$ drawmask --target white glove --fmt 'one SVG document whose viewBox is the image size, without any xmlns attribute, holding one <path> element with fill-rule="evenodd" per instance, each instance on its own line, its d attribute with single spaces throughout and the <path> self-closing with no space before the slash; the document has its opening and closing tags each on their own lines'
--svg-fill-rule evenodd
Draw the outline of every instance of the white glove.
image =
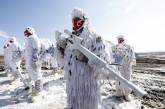
<svg viewBox="0 0 165 109">
<path fill-rule="evenodd" d="M 82 54 L 79 50 L 75 50 L 74 52 L 76 55 L 78 59 L 78 60 L 87 62 L 88 60 L 86 56 Z"/>
</svg>

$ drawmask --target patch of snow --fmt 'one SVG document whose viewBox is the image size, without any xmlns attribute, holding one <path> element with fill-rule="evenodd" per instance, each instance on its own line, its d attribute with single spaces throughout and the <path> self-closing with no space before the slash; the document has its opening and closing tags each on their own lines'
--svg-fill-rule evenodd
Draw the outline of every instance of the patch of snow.
<svg viewBox="0 0 165 109">
<path fill-rule="evenodd" d="M 39 96 L 35 97 L 34 98 L 34 103 L 27 103 L 25 100 L 20 102 L 16 104 L 15 101 L 13 101 L 12 97 L 16 88 L 20 88 L 23 85 L 18 79 L 11 84 L 5 84 L 1 85 L 0 92 L 0 109 L 62 109 L 66 108 L 67 104 L 67 96 L 65 90 L 65 81 L 63 77 L 63 74 L 60 74 L 56 73 L 55 75 L 51 75 L 44 77 L 44 90 Z M 114 96 L 109 93 L 106 94 L 108 95 L 102 95 L 102 109 L 110 109 L 114 108 L 119 109 L 139 109 L 141 105 L 141 102 L 137 100 L 134 100 L 130 102 L 126 102 L 118 99 Z M 103 86 L 105 92 L 107 92 L 112 89 L 111 86 L 106 84 L 107 85 Z M 113 88 L 114 90 L 114 87 Z"/>
</svg>

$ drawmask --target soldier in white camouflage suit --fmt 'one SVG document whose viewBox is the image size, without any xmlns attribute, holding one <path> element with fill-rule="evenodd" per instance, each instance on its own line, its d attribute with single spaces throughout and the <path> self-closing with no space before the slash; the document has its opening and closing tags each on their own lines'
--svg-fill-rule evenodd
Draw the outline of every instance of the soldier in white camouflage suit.
<svg viewBox="0 0 165 109">
<path fill-rule="evenodd" d="M 65 39 L 64 38 L 62 42 L 57 40 L 57 46 L 59 51 L 60 51 L 65 63 L 64 62 L 65 77 L 67 81 L 66 83 L 67 101 L 68 105 L 67 109 L 99 109 L 100 107 L 100 90 L 98 76 L 96 78 L 96 70 L 100 74 L 104 73 L 106 71 L 98 65 L 94 65 L 94 63 L 90 62 L 88 58 L 78 50 L 73 50 L 65 43 Z M 81 44 L 89 50 L 101 58 L 107 61 L 108 62 L 110 62 L 108 54 L 106 50 L 105 49 L 105 45 L 104 41 L 101 36 L 98 35 L 91 30 L 89 26 L 89 20 L 85 13 L 80 9 L 74 9 L 71 14 L 72 18 L 73 27 L 73 31 L 72 33 L 78 37 L 81 37 L 83 40 Z"/>
<path fill-rule="evenodd" d="M 118 69 L 122 77 L 123 76 L 125 79 L 130 80 L 131 80 L 131 76 L 133 68 L 133 65 L 136 65 L 136 61 L 135 54 L 132 47 L 125 43 L 125 40 L 123 35 L 119 35 L 117 38 L 118 40 L 118 44 L 112 47 L 112 49 L 114 53 L 114 57 L 116 61 L 116 62 L 121 64 L 121 66 L 118 66 Z M 130 101 L 131 99 L 130 94 L 132 90 L 126 86 L 124 84 L 117 81 L 116 87 L 117 89 L 117 94 L 116 92 L 117 96 L 125 97 L 124 98 L 125 100 Z"/>
<path fill-rule="evenodd" d="M 25 47 L 25 56 L 26 64 L 25 62 L 27 73 L 28 71 L 28 74 L 32 81 L 30 82 L 34 82 L 34 88 L 31 89 L 33 89 L 31 94 L 34 96 L 38 95 L 38 93 L 39 95 L 41 91 L 42 93 L 43 87 L 42 78 L 41 67 L 41 63 L 39 57 L 39 56 L 41 45 L 40 41 L 38 37 L 35 32 L 34 28 L 30 27 L 26 27 L 28 28 L 25 28 L 24 35 L 26 40 Z"/>
<path fill-rule="evenodd" d="M 27 83 L 24 78 L 22 74 L 22 71 L 20 65 L 21 65 L 22 53 L 22 49 L 20 45 L 16 39 L 15 37 L 11 37 L 9 40 L 8 45 L 9 43 L 9 47 L 7 48 L 8 50 L 7 58 L 9 59 L 7 59 L 9 62 L 9 68 L 11 68 L 11 71 L 15 79 L 18 77 L 20 78 L 23 83 L 24 83 L 25 87 L 27 87 Z"/>
</svg>

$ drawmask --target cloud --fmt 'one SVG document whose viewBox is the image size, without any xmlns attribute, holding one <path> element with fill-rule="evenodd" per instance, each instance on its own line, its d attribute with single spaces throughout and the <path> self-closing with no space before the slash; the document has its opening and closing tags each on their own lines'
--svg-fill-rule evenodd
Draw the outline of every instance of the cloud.
<svg viewBox="0 0 165 109">
<path fill-rule="evenodd" d="M 0 37 L 6 38 L 10 37 L 9 36 L 5 31 L 1 30 L 0 31 Z"/>
</svg>

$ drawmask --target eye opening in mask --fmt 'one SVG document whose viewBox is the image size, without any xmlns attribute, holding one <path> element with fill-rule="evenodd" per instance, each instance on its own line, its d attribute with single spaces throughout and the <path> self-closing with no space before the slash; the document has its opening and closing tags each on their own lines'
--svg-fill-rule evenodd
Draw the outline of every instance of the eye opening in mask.
<svg viewBox="0 0 165 109">
<path fill-rule="evenodd" d="M 8 41 L 11 43 L 13 43 L 13 40 Z"/>
</svg>

